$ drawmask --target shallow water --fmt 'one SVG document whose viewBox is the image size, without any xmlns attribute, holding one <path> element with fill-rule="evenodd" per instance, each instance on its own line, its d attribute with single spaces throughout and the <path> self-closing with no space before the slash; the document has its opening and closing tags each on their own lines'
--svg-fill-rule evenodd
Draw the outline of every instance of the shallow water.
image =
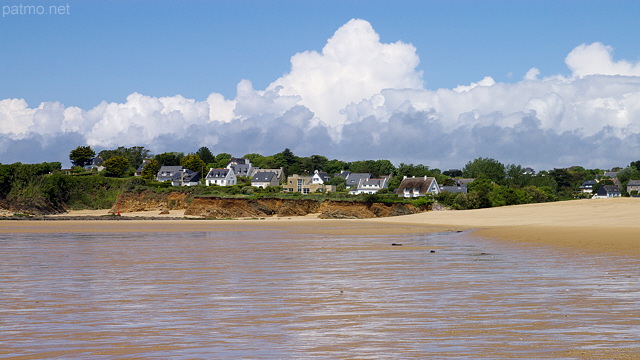
<svg viewBox="0 0 640 360">
<path fill-rule="evenodd" d="M 640 335 L 640 294 L 638 261 L 612 256 L 577 256 L 548 249 L 522 248 L 475 237 L 467 232 L 396 236 L 359 236 L 303 235 L 272 231 L 247 232 L 201 232 L 82 234 L 0 234 L 0 358 L 133 358 L 280 359 L 539 358 L 578 357 L 584 351 L 637 348 Z"/>
</svg>

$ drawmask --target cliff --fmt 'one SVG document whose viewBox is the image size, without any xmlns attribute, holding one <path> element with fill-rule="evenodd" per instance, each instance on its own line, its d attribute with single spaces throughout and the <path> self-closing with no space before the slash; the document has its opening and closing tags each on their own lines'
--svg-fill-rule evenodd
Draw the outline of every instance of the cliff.
<svg viewBox="0 0 640 360">
<path fill-rule="evenodd" d="M 272 198 L 256 199 L 209 197 L 196 197 L 192 198 L 180 192 L 172 192 L 161 194 L 144 191 L 140 193 L 125 194 L 121 197 L 119 207 L 120 212 L 147 211 L 159 211 L 181 209 L 185 209 L 185 215 L 209 218 L 250 218 L 274 216 L 284 217 L 293 216 L 302 216 L 310 214 L 319 214 L 319 218 L 331 218 L 336 219 L 385 217 L 411 214 L 426 211 L 426 208 L 419 208 L 410 204 L 398 203 L 389 204 L 351 201 L 343 201 L 327 200 L 321 201 L 309 199 L 280 199 Z M 114 204 L 111 212 L 118 212 L 118 204 Z"/>
</svg>

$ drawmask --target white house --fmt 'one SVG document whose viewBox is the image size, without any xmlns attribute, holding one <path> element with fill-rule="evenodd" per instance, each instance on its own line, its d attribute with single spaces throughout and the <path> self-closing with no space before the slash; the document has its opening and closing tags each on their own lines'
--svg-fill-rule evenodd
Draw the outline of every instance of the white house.
<svg viewBox="0 0 640 360">
<path fill-rule="evenodd" d="M 237 178 L 233 170 L 228 168 L 226 169 L 217 169 L 211 168 L 209 172 L 206 177 L 206 185 L 209 186 L 213 185 L 226 186 L 237 185 Z"/>
<path fill-rule="evenodd" d="M 278 186 L 280 182 L 276 172 L 264 171 L 256 171 L 251 180 L 251 186 L 261 188 L 266 188 L 270 186 Z"/>
<path fill-rule="evenodd" d="M 173 186 L 195 186 L 200 184 L 200 176 L 197 172 L 187 169 L 182 169 L 176 174 L 174 176 L 171 180 Z"/>
<path fill-rule="evenodd" d="M 436 194 L 440 193 L 440 189 L 435 178 L 426 176 L 417 178 L 413 177 L 409 178 L 405 176 L 402 181 L 396 192 L 399 197 L 415 197 L 424 196 L 428 194 Z"/>
<path fill-rule="evenodd" d="M 226 168 L 233 170 L 235 176 L 243 176 L 248 177 L 253 175 L 253 167 L 249 159 L 244 159 L 232 158 Z"/>
<path fill-rule="evenodd" d="M 311 179 L 312 184 L 323 184 L 329 181 L 330 180 L 330 176 L 325 172 L 321 172 L 317 170 L 315 170 L 313 175 Z"/>
<path fill-rule="evenodd" d="M 376 179 L 371 179 L 361 178 L 358 184 L 355 189 L 349 191 L 349 193 L 353 195 L 363 194 L 375 194 L 380 190 L 388 187 L 388 178 L 384 178 Z"/>
<path fill-rule="evenodd" d="M 158 172 L 156 176 L 156 180 L 162 182 L 167 181 L 171 181 L 176 174 L 183 170 L 183 166 L 162 166 Z"/>
</svg>

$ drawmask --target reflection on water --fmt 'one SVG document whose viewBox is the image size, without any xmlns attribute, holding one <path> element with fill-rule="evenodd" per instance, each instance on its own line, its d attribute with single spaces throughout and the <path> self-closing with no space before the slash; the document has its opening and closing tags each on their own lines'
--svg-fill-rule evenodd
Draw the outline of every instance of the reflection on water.
<svg viewBox="0 0 640 360">
<path fill-rule="evenodd" d="M 265 231 L 259 232 L 212 232 L 101 234 L 0 234 L 0 355 L 39 358 L 158 358 L 345 359 L 558 357 L 563 351 L 581 349 L 634 348 L 640 336 L 640 291 L 637 262 L 622 258 L 575 257 L 543 249 L 533 250 L 489 242 L 464 233 L 375 237 L 371 236 L 299 235 Z"/>
</svg>

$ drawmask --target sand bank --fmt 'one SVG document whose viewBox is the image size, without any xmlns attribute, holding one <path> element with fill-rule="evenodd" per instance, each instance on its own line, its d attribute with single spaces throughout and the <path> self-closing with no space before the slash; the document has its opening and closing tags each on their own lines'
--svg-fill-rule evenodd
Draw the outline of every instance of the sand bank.
<svg viewBox="0 0 640 360">
<path fill-rule="evenodd" d="M 400 225 L 417 224 L 465 229 L 477 229 L 477 234 L 525 244 L 537 245 L 541 244 L 592 252 L 608 252 L 626 255 L 640 256 L 640 198 L 617 198 L 615 199 L 579 200 L 538 204 L 532 204 L 486 209 L 459 211 L 437 211 L 400 217 L 371 220 Z"/>
<path fill-rule="evenodd" d="M 162 215 L 157 212 L 122 213 L 129 221 L 113 220 L 89 221 L 74 220 L 62 221 L 0 221 L 0 233 L 15 232 L 79 232 L 92 231 L 96 232 L 133 231 L 238 231 L 267 230 L 311 233 L 375 235 L 463 230 L 476 230 L 478 235 L 531 245 L 549 245 L 581 251 L 608 252 L 626 255 L 640 255 L 640 198 L 618 198 L 614 199 L 580 200 L 539 204 L 532 204 L 486 209 L 459 211 L 437 211 L 396 217 L 361 220 L 322 220 L 313 215 L 301 217 L 269 218 L 234 220 L 161 220 L 165 218 L 184 217 L 184 211 L 176 210 Z M 108 210 L 74 211 L 66 215 L 79 216 L 99 216 L 108 214 Z M 135 217 L 155 217 L 155 221 L 135 220 Z"/>
</svg>

